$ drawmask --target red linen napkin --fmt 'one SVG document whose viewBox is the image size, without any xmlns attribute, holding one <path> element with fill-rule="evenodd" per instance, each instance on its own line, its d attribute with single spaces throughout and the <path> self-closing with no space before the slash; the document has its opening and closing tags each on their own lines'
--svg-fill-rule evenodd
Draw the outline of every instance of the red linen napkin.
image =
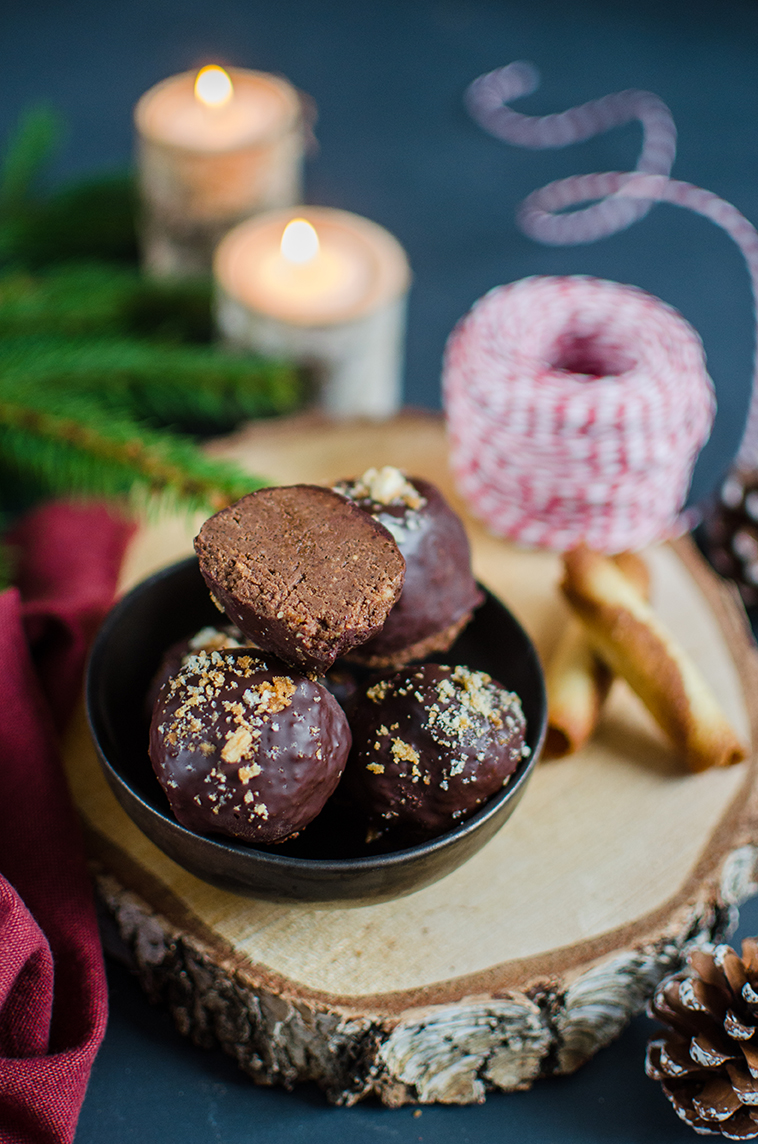
<svg viewBox="0 0 758 1144">
<path fill-rule="evenodd" d="M 104 1034 L 107 1012 L 107 991 L 96 919 L 77 819 L 70 801 L 60 761 L 56 734 L 76 700 L 89 641 L 113 598 L 121 558 L 133 526 L 97 505 L 52 504 L 32 512 L 10 538 L 19 553 L 19 588 L 0 593 L 0 1141 L 4 1144 L 61 1144 L 72 1140 L 94 1057 Z"/>
</svg>

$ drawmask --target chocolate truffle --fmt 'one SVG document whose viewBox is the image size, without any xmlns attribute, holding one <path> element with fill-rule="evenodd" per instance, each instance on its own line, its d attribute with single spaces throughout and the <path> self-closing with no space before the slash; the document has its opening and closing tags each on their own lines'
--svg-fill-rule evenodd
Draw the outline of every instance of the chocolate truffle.
<svg viewBox="0 0 758 1144">
<path fill-rule="evenodd" d="M 349 799 L 368 824 L 367 838 L 402 847 L 445 833 L 476 811 L 487 799 L 501 789 L 529 751 L 524 741 L 525 723 L 519 699 L 485 673 L 464 668 L 423 663 L 364 687 L 349 709 L 353 746 L 337 796 L 344 803 Z"/>
<path fill-rule="evenodd" d="M 391 534 L 378 521 L 335 492 L 312 485 L 295 485 L 256 491 L 206 521 L 195 541 L 202 574 L 212 595 L 233 622 L 258 646 L 297 666 L 324 673 L 339 656 L 378 633 L 402 590 L 405 563 Z"/>
<path fill-rule="evenodd" d="M 316 817 L 338 783 L 350 747 L 351 735 L 344 712 L 324 687 L 275 659 L 245 648 L 197 653 L 186 660 L 175 676 L 165 683 L 157 699 L 150 730 L 150 759 L 178 822 L 199 833 L 221 833 L 255 844 L 273 844 L 295 834 Z"/>
<path fill-rule="evenodd" d="M 471 572 L 469 543 L 462 523 L 433 484 L 418 477 L 407 478 L 396 468 L 388 466 L 380 470 L 369 469 L 359 480 L 339 483 L 335 488 L 391 532 L 406 563 L 405 581 L 401 596 L 379 634 L 352 652 L 350 658 L 376 669 L 398 668 L 409 662 L 422 659 L 433 653 L 447 650 L 471 619 L 472 610 L 484 601 Z"/>
</svg>

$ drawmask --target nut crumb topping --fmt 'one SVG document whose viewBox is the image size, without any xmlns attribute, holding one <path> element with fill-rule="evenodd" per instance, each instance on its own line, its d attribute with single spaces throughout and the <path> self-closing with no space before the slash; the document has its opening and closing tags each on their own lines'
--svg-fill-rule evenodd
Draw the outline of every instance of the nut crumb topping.
<svg viewBox="0 0 758 1144">
<path fill-rule="evenodd" d="M 221 758 L 228 763 L 235 763 L 246 757 L 249 753 L 253 743 L 253 737 L 249 728 L 242 726 L 229 733 L 227 740 L 221 752 Z"/>
<path fill-rule="evenodd" d="M 274 676 L 270 685 L 266 683 L 260 684 L 260 698 L 257 710 L 261 713 L 276 714 L 289 706 L 296 689 L 295 685 L 292 680 L 282 676 Z"/>
<path fill-rule="evenodd" d="M 392 755 L 396 762 L 403 761 L 411 763 L 414 766 L 418 766 L 420 759 L 418 752 L 409 744 L 398 738 L 394 738 L 392 742 Z"/>
<path fill-rule="evenodd" d="M 335 491 L 353 500 L 369 499 L 381 505 L 402 504 L 412 510 L 420 510 L 426 502 L 413 485 L 400 470 L 392 466 L 385 466 L 381 469 L 371 468 L 367 469 L 360 478 L 352 482 L 343 482 L 335 487 Z"/>
<path fill-rule="evenodd" d="M 261 773 L 261 766 L 254 762 L 249 765 L 242 766 L 238 770 L 238 777 L 241 783 L 247 784 L 251 778 L 255 777 Z"/>
<path fill-rule="evenodd" d="M 189 641 L 188 646 L 192 652 L 201 651 L 224 650 L 234 648 L 241 648 L 247 646 L 247 642 L 242 642 L 243 638 L 240 632 L 237 636 L 214 627 L 208 626 L 198 631 Z"/>
</svg>

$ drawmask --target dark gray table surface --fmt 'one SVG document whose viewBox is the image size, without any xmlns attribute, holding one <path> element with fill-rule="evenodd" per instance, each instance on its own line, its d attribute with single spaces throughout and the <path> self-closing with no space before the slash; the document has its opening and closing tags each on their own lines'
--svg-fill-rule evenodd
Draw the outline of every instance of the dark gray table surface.
<svg viewBox="0 0 758 1144">
<path fill-rule="evenodd" d="M 320 153 L 307 166 L 308 200 L 362 213 L 390 228 L 407 248 L 414 271 L 408 338 L 407 401 L 437 407 L 440 360 L 447 332 L 475 299 L 492 286 L 534 273 L 590 273 L 642 286 L 679 308 L 702 334 L 719 400 L 718 420 L 695 473 L 694 496 L 706 494 L 728 464 L 739 439 L 750 387 L 753 321 L 747 275 L 736 247 L 711 224 L 674 207 L 660 206 L 632 230 L 590 247 L 540 248 L 515 230 L 514 207 L 525 194 L 548 181 L 576 172 L 629 168 L 636 160 L 641 132 L 635 124 L 562 152 L 530 152 L 504 146 L 480 132 L 462 111 L 461 92 L 477 74 L 519 58 L 531 59 L 543 71 L 543 87 L 517 106 L 532 113 L 548 113 L 626 87 L 644 87 L 657 93 L 671 106 L 680 134 L 675 176 L 717 192 L 758 221 L 758 7 L 750 0 L 496 0 L 391 0 L 362 6 L 351 0 L 128 0 L 4 0 L 0 30 L 0 132 L 8 129 L 24 106 L 44 96 L 66 114 L 71 129 L 53 174 L 57 179 L 128 163 L 131 147 L 130 108 L 141 93 L 160 78 L 211 59 L 283 73 L 318 102 Z M 125 969 L 111 966 L 111 1022 L 83 1110 L 76 1144 L 309 1141 L 477 1142 L 662 1144 L 696 1137 L 674 1117 L 660 1091 L 641 1071 L 648 1022 L 643 1018 L 574 1077 L 539 1083 L 530 1093 L 493 1096 L 481 1107 L 385 1110 L 369 1104 L 346 1110 L 330 1108 L 311 1088 L 291 1094 L 254 1088 L 226 1058 L 195 1049 L 174 1033 L 167 1015 L 150 1008 Z M 743 910 L 744 932 L 758 932 L 758 903 Z"/>
<path fill-rule="evenodd" d="M 644 1017 L 635 1018 L 621 1037 L 572 1076 L 541 1080 L 528 1093 L 490 1094 L 483 1105 L 459 1107 L 425 1106 L 417 1117 L 412 1107 L 386 1109 L 371 1101 L 347 1109 L 331 1107 L 315 1086 L 306 1086 L 291 1093 L 253 1086 L 225 1054 L 196 1049 L 176 1032 L 166 1012 L 149 1006 L 128 970 L 109 962 L 111 1018 L 105 1041 L 96 1062 L 78 1128 L 76 1144 L 293 1144 L 470 1144 L 690 1144 L 699 1138 L 675 1116 L 659 1085 L 645 1078 L 643 1067 L 647 1039 L 661 1027 Z M 758 899 L 753 899 L 742 911 L 742 925 L 732 941 L 758 933 Z"/>
</svg>

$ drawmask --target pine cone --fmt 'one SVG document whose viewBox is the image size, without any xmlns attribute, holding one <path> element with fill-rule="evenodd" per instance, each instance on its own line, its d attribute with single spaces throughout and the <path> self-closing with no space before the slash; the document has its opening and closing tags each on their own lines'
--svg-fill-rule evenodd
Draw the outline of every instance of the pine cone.
<svg viewBox="0 0 758 1144">
<path fill-rule="evenodd" d="M 728 474 L 712 504 L 705 510 L 702 532 L 706 554 L 716 571 L 735 582 L 746 606 L 758 605 L 758 471 L 735 470 Z"/>
<path fill-rule="evenodd" d="M 678 1115 L 700 1134 L 721 1134 L 732 1140 L 752 1139 L 758 1135 L 758 939 L 750 938 L 742 942 L 742 959 L 728 946 L 720 945 L 711 954 L 698 950 L 690 954 L 690 970 L 669 977 L 658 986 L 649 1007 L 649 1014 L 669 1027 L 667 1035 L 649 1043 L 645 1067 L 648 1076 L 659 1081 Z"/>
</svg>

